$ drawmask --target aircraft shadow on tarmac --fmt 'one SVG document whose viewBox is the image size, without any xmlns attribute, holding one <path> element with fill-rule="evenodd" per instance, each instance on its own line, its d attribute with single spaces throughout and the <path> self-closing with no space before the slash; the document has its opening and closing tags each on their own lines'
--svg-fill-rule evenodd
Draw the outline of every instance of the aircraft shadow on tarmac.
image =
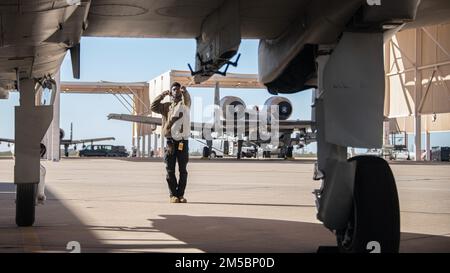
<svg viewBox="0 0 450 273">
<path fill-rule="evenodd" d="M 69 241 L 78 241 L 82 247 L 82 252 L 105 252 L 118 251 L 122 252 L 149 251 L 160 251 L 165 248 L 173 251 L 189 249 L 198 249 L 205 252 L 254 252 L 258 253 L 271 252 L 316 252 L 319 246 L 335 246 L 336 242 L 333 235 L 320 224 L 269 219 L 205 216 L 171 215 L 161 215 L 162 219 L 149 219 L 149 226 L 126 226 L 126 222 L 121 226 L 93 225 L 86 224 L 51 191 L 47 190 L 47 200 L 45 205 L 36 207 L 36 222 L 33 228 L 17 228 L 14 222 L 15 212 L 15 187 L 13 183 L 0 183 L 0 252 L 22 252 L 37 251 L 68 252 L 65 247 Z M 408 233 L 402 233 L 401 252 L 450 252 L 450 237 Z M 163 233 L 172 237 L 154 240 L 150 239 L 136 239 L 136 232 L 143 233 Z M 105 231 L 113 231 L 120 232 L 120 238 L 111 238 L 106 242 L 95 233 Z M 212 206 L 210 214 L 215 213 Z"/>
<path fill-rule="evenodd" d="M 0 182 L 0 252 L 70 252 L 66 248 L 68 241 L 79 241 L 82 247 L 101 246 L 101 242 L 97 238 L 77 216 L 58 199 L 58 197 L 47 188 L 46 193 L 47 199 L 44 206 L 38 205 L 36 208 L 36 220 L 33 227 L 18 228 L 15 223 L 15 185 L 10 182 Z M 97 252 L 102 252 L 101 248 L 93 251 Z"/>
<path fill-rule="evenodd" d="M 206 252 L 310 252 L 316 252 L 319 246 L 336 246 L 335 236 L 320 224 L 291 221 L 247 218 L 175 215 L 160 215 L 166 219 L 156 219 L 150 220 L 155 228 L 176 238 L 194 248 L 200 249 Z M 450 252 L 450 237 L 410 233 L 402 233 L 400 252 Z"/>
<path fill-rule="evenodd" d="M 315 205 L 301 205 L 281 204 L 272 204 L 254 203 L 250 203 L 222 202 L 189 202 L 190 205 L 194 204 L 201 205 L 222 205 L 241 206 L 256 206 L 279 207 L 294 207 L 303 208 L 314 207 L 315 209 Z"/>
</svg>

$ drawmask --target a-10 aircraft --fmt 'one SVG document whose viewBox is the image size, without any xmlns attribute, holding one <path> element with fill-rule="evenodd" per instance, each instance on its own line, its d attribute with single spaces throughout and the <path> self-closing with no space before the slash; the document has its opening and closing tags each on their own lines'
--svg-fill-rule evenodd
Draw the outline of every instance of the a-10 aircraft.
<svg viewBox="0 0 450 273">
<path fill-rule="evenodd" d="M 81 78 L 80 38 L 84 36 L 107 37 L 180 38 L 196 39 L 195 65 L 192 71 L 193 81 L 200 82 L 217 73 L 225 74 L 228 66 L 237 64 L 233 59 L 238 52 L 241 39 L 259 39 L 258 59 L 259 63 L 259 80 L 272 94 L 300 92 L 309 88 L 315 88 L 313 128 L 316 133 L 318 156 L 314 179 L 323 184 L 315 192 L 318 219 L 335 235 L 341 252 L 365 252 L 369 242 L 376 241 L 381 247 L 381 252 L 398 252 L 400 239 L 400 210 L 395 180 L 389 166 L 384 160 L 374 157 L 347 158 L 347 147 L 378 148 L 382 147 L 382 131 L 384 100 L 384 72 L 383 43 L 395 33 L 405 29 L 450 22 L 450 0 L 398 0 L 394 1 L 374 0 L 226 0 L 169 0 L 165 1 L 149 0 L 44 0 L 2 1 L 0 8 L 2 26 L 0 30 L 0 97 L 13 88 L 19 90 L 21 102 L 15 113 L 16 156 L 14 181 L 17 186 L 16 222 L 20 227 L 34 224 L 34 190 L 39 179 L 39 144 L 52 119 L 52 106 L 35 105 L 35 90 L 44 87 L 55 89 L 53 77 L 60 68 L 66 52 L 70 50 L 74 78 Z"/>
<path fill-rule="evenodd" d="M 218 88 L 216 89 L 214 98 L 218 99 L 214 102 L 213 118 L 208 122 L 191 122 L 192 137 L 196 139 L 205 139 L 210 153 L 212 152 L 212 139 L 236 140 L 237 144 L 237 158 L 240 159 L 242 147 L 244 140 L 251 141 L 252 145 L 259 147 L 263 146 L 272 142 L 274 148 L 281 152 L 277 155 L 281 158 L 293 157 L 289 153 L 294 145 L 299 145 L 302 147 L 314 141 L 314 134 L 310 131 L 312 122 L 307 120 L 295 120 L 289 119 L 293 111 L 293 106 L 291 101 L 285 97 L 275 96 L 268 98 L 262 107 L 253 106 L 255 107 L 246 113 L 246 104 L 241 98 L 233 96 L 228 96 L 224 97 L 219 101 L 220 96 Z M 162 126 L 162 118 L 145 115 L 115 114 L 113 113 L 108 115 L 108 119 L 112 119 L 139 123 L 152 125 L 153 127 Z M 276 127 L 276 135 L 277 141 L 273 142 L 269 137 L 264 137 L 263 129 L 270 133 L 274 133 L 275 128 L 271 128 L 270 118 L 270 107 L 274 107 L 273 111 L 275 111 L 277 120 Z M 233 111 L 233 117 L 227 120 L 226 115 L 228 107 Z M 257 125 L 262 122 L 268 127 Z M 264 120 L 258 116 L 264 113 Z M 231 129 L 227 130 L 228 125 L 231 125 Z M 255 114 L 251 117 L 249 112 Z"/>
</svg>

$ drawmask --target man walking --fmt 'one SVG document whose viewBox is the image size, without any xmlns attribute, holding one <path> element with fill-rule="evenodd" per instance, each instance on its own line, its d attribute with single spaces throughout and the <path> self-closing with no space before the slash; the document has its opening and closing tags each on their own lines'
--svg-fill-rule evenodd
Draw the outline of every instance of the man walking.
<svg viewBox="0 0 450 273">
<path fill-rule="evenodd" d="M 167 173 L 166 178 L 170 193 L 170 203 L 186 203 L 187 201 L 184 195 L 187 182 L 187 165 L 189 158 L 188 141 L 190 134 L 190 109 L 191 101 L 190 96 L 185 87 L 180 85 L 177 81 L 171 85 L 171 89 L 164 92 L 155 98 L 151 105 L 151 111 L 162 115 L 162 133 L 167 140 L 167 146 L 165 150 L 164 160 L 166 165 L 166 169 Z M 175 174 L 175 167 L 178 160 L 179 178 L 178 183 Z M 160 103 L 168 94 L 171 98 L 171 102 Z"/>
</svg>

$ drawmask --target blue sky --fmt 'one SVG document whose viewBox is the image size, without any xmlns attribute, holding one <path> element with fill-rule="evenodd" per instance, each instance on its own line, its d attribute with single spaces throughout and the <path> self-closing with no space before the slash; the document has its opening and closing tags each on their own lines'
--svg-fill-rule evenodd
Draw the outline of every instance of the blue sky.
<svg viewBox="0 0 450 273">
<path fill-rule="evenodd" d="M 194 64 L 195 40 L 165 39 L 135 39 L 113 38 L 82 38 L 81 45 L 81 81 L 109 81 L 124 82 L 147 81 L 171 69 L 187 70 L 187 63 Z M 109 113 L 126 113 L 126 109 L 111 95 L 97 95 L 61 94 L 61 126 L 68 136 L 71 121 L 74 125 L 74 139 L 110 136 L 116 137 L 116 141 L 110 142 L 118 145 L 124 145 L 130 150 L 132 129 L 131 123 L 112 120 L 106 118 Z M 228 72 L 239 73 L 257 73 L 257 58 L 258 40 L 243 40 L 240 49 L 241 57 L 237 68 L 231 67 Z M 14 132 L 14 106 L 18 104 L 18 93 L 12 93 L 9 100 L 0 100 L 0 137 L 13 138 Z M 241 97 L 248 105 L 262 105 L 266 99 L 271 96 L 266 90 L 228 89 L 221 89 L 221 96 L 233 95 Z M 291 100 L 294 105 L 294 112 L 291 118 L 298 119 L 310 119 L 311 92 L 307 91 L 295 94 L 283 95 Z M 213 103 L 213 89 L 199 88 L 190 88 L 191 96 L 196 97 L 201 97 L 205 106 Z M 61 69 L 61 81 L 73 81 L 69 54 L 67 54 Z M 450 137 L 448 133 L 432 134 L 431 139 L 433 146 L 450 145 Z M 0 151 L 9 150 L 5 144 L 0 144 Z"/>
</svg>

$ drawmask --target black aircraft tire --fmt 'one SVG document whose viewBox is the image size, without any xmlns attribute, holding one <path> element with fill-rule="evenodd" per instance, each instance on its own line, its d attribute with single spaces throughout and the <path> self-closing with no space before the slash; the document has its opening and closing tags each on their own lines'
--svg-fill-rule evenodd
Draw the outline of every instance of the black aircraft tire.
<svg viewBox="0 0 450 273">
<path fill-rule="evenodd" d="M 35 220 L 35 202 L 36 188 L 36 184 L 27 183 L 25 184 L 17 184 L 16 193 L 16 222 L 17 226 L 24 227 L 33 225 Z"/>
<path fill-rule="evenodd" d="M 356 170 L 354 188 L 354 199 L 353 210 L 347 228 L 336 233 L 339 250 L 343 252 L 357 253 L 374 251 L 376 247 L 370 247 L 368 242 L 373 242 L 379 246 L 378 250 L 382 253 L 396 253 L 399 251 L 400 237 L 400 213 L 398 195 L 394 177 L 390 168 L 387 162 L 379 157 L 369 156 L 359 156 L 349 159 L 349 161 L 356 161 L 357 166 Z"/>
</svg>

